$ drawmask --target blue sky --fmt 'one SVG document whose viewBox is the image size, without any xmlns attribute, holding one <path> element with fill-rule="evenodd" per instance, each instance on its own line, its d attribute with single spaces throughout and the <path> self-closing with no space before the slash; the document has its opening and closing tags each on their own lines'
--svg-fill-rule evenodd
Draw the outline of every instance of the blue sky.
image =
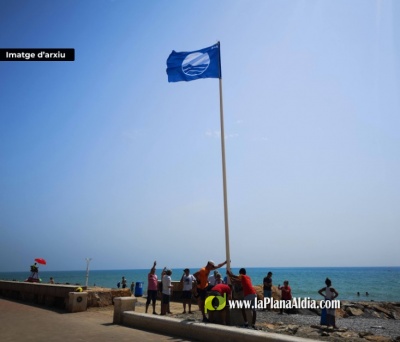
<svg viewBox="0 0 400 342">
<path fill-rule="evenodd" d="M 149 268 L 155 259 L 159 265 L 201 267 L 209 258 L 219 262 L 225 260 L 225 254 L 218 79 L 167 83 L 166 60 L 171 51 L 193 51 L 221 42 L 231 260 L 233 267 L 336 266 L 398 266 L 400 233 L 400 133 L 399 3 L 385 0 L 323 1 L 207 1 L 197 2 L 177 1 L 104 1 L 19 1 L 2 0 L 0 4 L 0 48 L 74 48 L 76 60 L 72 62 L 0 62 L 0 243 L 1 271 L 25 271 L 36 256 L 48 260 L 47 270 L 77 270 L 86 268 L 86 257 L 92 257 L 91 269 Z"/>
</svg>

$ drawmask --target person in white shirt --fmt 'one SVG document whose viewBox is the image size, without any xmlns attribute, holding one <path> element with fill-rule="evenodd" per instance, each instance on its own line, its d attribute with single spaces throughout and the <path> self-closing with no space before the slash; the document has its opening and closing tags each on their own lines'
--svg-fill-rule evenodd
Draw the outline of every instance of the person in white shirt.
<svg viewBox="0 0 400 342">
<path fill-rule="evenodd" d="M 332 284 L 331 280 L 327 277 L 325 281 L 326 287 L 321 288 L 318 292 L 320 295 L 324 297 L 326 301 L 330 301 L 335 299 L 339 295 L 337 291 L 331 286 Z M 331 326 L 335 329 L 337 329 L 335 315 L 336 309 L 331 308 L 326 310 L 327 314 L 327 327 Z"/>
<path fill-rule="evenodd" d="M 185 315 L 186 311 L 186 305 L 188 305 L 188 313 L 190 314 L 194 313 L 191 310 L 191 302 L 192 298 L 193 284 L 197 282 L 196 281 L 195 277 L 191 274 L 190 275 L 190 271 L 187 267 L 184 271 L 184 273 L 181 278 L 181 281 L 180 281 L 183 285 L 182 299 L 183 301 L 183 312 Z"/>
<path fill-rule="evenodd" d="M 161 311 L 161 315 L 165 315 L 167 313 L 172 314 L 169 309 L 170 298 L 171 296 L 173 287 L 171 278 L 172 272 L 171 270 L 167 269 L 164 274 L 162 278 L 162 298 Z"/>
<path fill-rule="evenodd" d="M 216 285 L 216 276 L 219 274 L 218 271 L 215 270 L 213 273 L 213 275 L 209 276 L 208 280 L 210 288 Z"/>
</svg>

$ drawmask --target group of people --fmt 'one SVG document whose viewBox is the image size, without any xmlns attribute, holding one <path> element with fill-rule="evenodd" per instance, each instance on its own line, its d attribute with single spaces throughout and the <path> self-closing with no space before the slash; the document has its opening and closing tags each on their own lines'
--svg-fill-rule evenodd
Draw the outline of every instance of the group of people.
<svg viewBox="0 0 400 342">
<path fill-rule="evenodd" d="M 180 281 L 182 285 L 183 314 L 187 313 L 191 314 L 192 296 L 196 298 L 204 322 L 209 322 L 205 312 L 205 302 L 208 294 L 210 293 L 224 297 L 228 300 L 232 299 L 232 285 L 239 284 L 243 292 L 243 300 L 253 302 L 251 313 L 251 327 L 257 329 L 255 325 L 257 317 L 256 308 L 257 293 L 252 284 L 251 278 L 246 273 L 246 268 L 241 268 L 238 275 L 233 274 L 230 270 L 227 270 L 227 276 L 223 281 L 221 276 L 217 270 L 226 264 L 226 261 L 216 265 L 211 259 L 206 265 L 192 275 L 188 268 L 184 269 Z M 153 264 L 148 275 L 148 284 L 147 297 L 145 311 L 147 313 L 151 303 L 153 314 L 158 314 L 156 311 L 156 303 L 158 291 L 162 293 L 161 306 L 161 315 L 171 314 L 170 307 L 170 301 L 173 288 L 171 276 L 173 271 L 164 267 L 161 276 L 161 281 L 159 281 L 156 272 L 156 260 Z M 327 300 L 334 300 L 338 295 L 337 291 L 331 286 L 331 281 L 327 278 L 325 282 L 326 286 L 317 292 Z M 265 298 L 272 298 L 272 272 L 268 272 L 267 276 L 263 280 L 263 293 Z M 278 285 L 281 295 L 281 300 L 292 300 L 292 295 L 291 288 L 288 280 L 284 280 L 283 286 Z M 335 319 L 335 309 L 327 309 L 327 325 L 336 328 Z M 245 310 L 243 307 L 242 312 L 244 323 L 244 327 L 250 327 Z M 223 323 L 226 324 L 226 310 L 221 310 Z M 283 308 L 279 312 L 283 314 Z M 211 271 L 215 272 L 210 276 Z"/>
<path fill-rule="evenodd" d="M 222 296 L 226 295 L 227 299 L 232 299 L 232 285 L 224 283 L 221 276 L 216 270 L 227 264 L 226 261 L 216 265 L 211 259 L 205 266 L 193 274 L 191 274 L 188 268 L 184 269 L 180 281 L 182 285 L 183 313 L 192 313 L 191 307 L 193 295 L 197 299 L 198 305 L 204 322 L 209 322 L 205 312 L 205 302 L 209 291 L 219 294 Z M 145 312 L 147 313 L 151 303 L 152 304 L 153 314 L 157 314 L 156 307 L 157 294 L 159 290 L 162 294 L 161 305 L 161 315 L 165 315 L 170 312 L 169 305 L 173 287 L 171 277 L 172 271 L 166 268 L 163 269 L 160 283 L 156 274 L 156 260 L 153 264 L 148 275 L 148 288 Z M 246 271 L 243 267 L 239 272 L 239 276 L 234 274 L 228 270 L 227 274 L 231 282 L 240 284 L 243 289 L 244 300 L 254 301 L 258 297 L 252 283 L 250 277 L 246 275 Z M 256 317 L 255 304 L 252 311 L 252 319 L 251 326 L 255 329 Z M 245 324 L 245 328 L 249 326 L 244 308 L 242 312 Z M 215 272 L 210 276 L 211 271 Z M 226 323 L 224 318 L 223 314 L 224 323 Z"/>
<path fill-rule="evenodd" d="M 326 277 L 325 284 L 326 286 L 320 289 L 318 292 L 326 300 L 333 300 L 339 295 L 337 291 L 332 287 L 332 283 L 330 279 Z M 267 276 L 263 280 L 263 290 L 264 298 L 272 298 L 272 272 L 268 272 Z M 292 300 L 291 288 L 289 285 L 289 281 L 285 280 L 282 286 L 278 284 L 278 289 L 281 290 L 281 300 Z M 326 325 L 330 327 L 336 328 L 335 309 L 326 309 L 326 322 L 321 319 L 321 324 Z M 282 307 L 280 310 L 280 314 L 284 313 Z"/>
<path fill-rule="evenodd" d="M 121 281 L 117 283 L 117 288 L 126 288 L 127 286 L 127 281 L 125 277 L 126 276 L 122 276 L 122 277 Z"/>
<path fill-rule="evenodd" d="M 188 268 L 184 269 L 183 274 L 180 281 L 183 287 L 182 297 L 183 301 L 183 313 L 192 313 L 191 308 L 193 294 L 198 300 L 199 307 L 203 316 L 203 321 L 208 321 L 208 320 L 205 314 L 204 305 L 206 296 L 209 289 L 209 275 L 211 271 L 221 267 L 226 264 L 226 262 L 216 265 L 211 261 L 209 261 L 206 266 L 202 268 L 192 276 Z M 170 298 L 172 294 L 173 287 L 171 278 L 172 272 L 170 269 L 164 268 L 161 275 L 162 279 L 159 283 L 156 273 L 156 261 L 154 261 L 153 265 L 148 275 L 148 288 L 146 306 L 145 312 L 147 313 L 151 302 L 153 309 L 153 314 L 157 314 L 156 309 L 157 292 L 160 291 L 162 295 L 161 306 L 161 316 L 171 312 L 169 308 Z M 220 274 L 214 274 L 215 279 L 214 283 L 221 284 L 220 278 Z M 194 284 L 196 284 L 195 290 L 193 292 Z M 186 311 L 186 307 L 188 307 L 188 311 Z"/>
<path fill-rule="evenodd" d="M 272 272 L 268 272 L 266 277 L 263 280 L 263 292 L 264 298 L 268 298 L 272 299 Z M 279 283 L 278 288 L 281 292 L 281 300 L 289 301 L 292 300 L 292 296 L 291 287 L 289 286 L 289 282 L 290 281 L 286 280 L 282 283 L 285 285 L 281 286 Z M 280 314 L 283 314 L 283 308 L 280 309 Z M 271 306 L 269 306 L 268 310 L 271 310 Z M 266 307 L 265 310 L 267 309 Z"/>
<path fill-rule="evenodd" d="M 156 306 L 157 294 L 159 290 L 162 294 L 161 309 L 161 315 L 166 315 L 167 313 L 171 313 L 169 305 L 173 287 L 171 278 L 172 272 L 170 269 L 164 268 L 161 275 L 162 279 L 160 283 L 158 282 L 158 278 L 156 274 L 156 267 L 157 263 L 154 261 L 153 265 L 148 275 L 148 289 L 147 294 L 146 307 L 145 311 L 147 314 L 150 303 L 152 302 L 153 314 L 157 314 L 156 310 Z"/>
<path fill-rule="evenodd" d="M 125 277 L 126 276 L 122 276 L 122 277 L 121 281 L 117 283 L 117 288 L 121 288 L 122 287 L 123 289 L 127 287 L 127 281 Z M 132 280 L 130 287 L 130 289 L 133 295 L 134 291 L 135 284 Z"/>
</svg>

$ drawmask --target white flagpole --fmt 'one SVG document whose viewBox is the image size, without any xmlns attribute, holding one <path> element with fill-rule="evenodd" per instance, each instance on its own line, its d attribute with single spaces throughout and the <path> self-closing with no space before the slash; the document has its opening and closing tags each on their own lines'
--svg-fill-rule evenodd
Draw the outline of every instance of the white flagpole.
<svg viewBox="0 0 400 342">
<path fill-rule="evenodd" d="M 88 288 L 89 271 L 89 264 L 92 259 L 90 258 L 86 258 L 87 267 L 86 268 L 86 288 Z"/>
<path fill-rule="evenodd" d="M 220 109 L 220 114 L 221 136 L 221 142 L 222 160 L 223 182 L 224 207 L 225 234 L 226 256 L 227 265 L 227 269 L 230 270 L 230 258 L 229 237 L 229 233 L 228 212 L 227 189 L 226 171 L 225 152 L 225 136 L 224 131 L 223 108 L 222 85 L 222 75 L 220 75 L 219 82 Z M 221 60 L 220 62 L 220 69 L 221 67 Z"/>
</svg>

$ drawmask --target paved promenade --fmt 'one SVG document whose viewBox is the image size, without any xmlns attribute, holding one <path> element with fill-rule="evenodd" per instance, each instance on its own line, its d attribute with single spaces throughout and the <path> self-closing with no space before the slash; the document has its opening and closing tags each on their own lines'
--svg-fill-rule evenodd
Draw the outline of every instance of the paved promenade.
<svg viewBox="0 0 400 342">
<path fill-rule="evenodd" d="M 0 298 L 0 334 L 2 342 L 32 342 L 46 342 L 69 341 L 73 342 L 78 341 L 97 342 L 116 341 L 120 342 L 129 341 L 188 341 L 181 339 L 152 333 L 112 324 L 113 318 L 109 312 L 95 311 L 91 311 L 75 313 L 66 313 L 62 311 L 51 310 L 44 307 L 37 307 L 7 300 Z"/>
</svg>

